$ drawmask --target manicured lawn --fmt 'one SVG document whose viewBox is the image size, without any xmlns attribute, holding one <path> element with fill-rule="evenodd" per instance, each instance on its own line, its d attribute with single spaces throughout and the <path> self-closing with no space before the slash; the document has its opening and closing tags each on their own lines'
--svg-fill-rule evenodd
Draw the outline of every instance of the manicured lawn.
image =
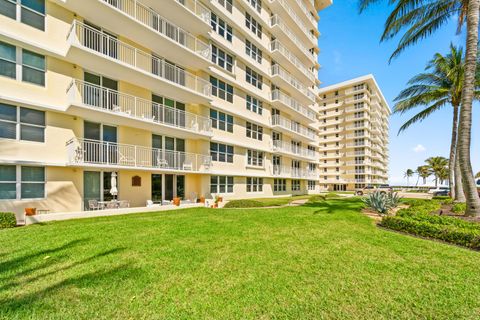
<svg viewBox="0 0 480 320">
<path fill-rule="evenodd" d="M 480 253 L 436 242 L 409 237 L 376 228 L 370 219 L 358 213 L 361 204 L 357 198 L 314 203 L 306 206 L 271 209 L 228 210 L 196 209 L 61 222 L 0 231 L 0 318 L 11 319 L 295 319 L 427 319 L 478 319 L 480 314 Z"/>
<path fill-rule="evenodd" d="M 265 207 L 274 206 L 281 206 L 286 205 L 293 201 L 298 200 L 308 199 L 312 196 L 304 195 L 299 196 L 282 197 L 274 198 L 263 198 L 251 199 L 257 201 L 258 201 L 263 203 Z"/>
</svg>

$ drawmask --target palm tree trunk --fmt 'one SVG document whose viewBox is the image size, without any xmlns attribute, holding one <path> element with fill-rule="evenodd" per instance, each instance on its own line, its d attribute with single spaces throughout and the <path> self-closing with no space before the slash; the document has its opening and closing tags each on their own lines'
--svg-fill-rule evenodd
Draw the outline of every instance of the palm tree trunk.
<svg viewBox="0 0 480 320">
<path fill-rule="evenodd" d="M 449 184 L 451 192 L 451 197 L 455 200 L 457 197 L 457 192 L 456 188 L 457 188 L 455 179 L 456 147 L 457 142 L 458 120 L 458 106 L 453 105 L 453 120 L 451 140 L 449 160 Z"/>
<path fill-rule="evenodd" d="M 455 179 L 455 194 L 454 201 L 457 202 L 462 202 L 462 203 L 466 202 L 466 200 L 463 188 L 462 181 L 460 165 L 460 163 L 458 155 L 455 158 L 455 166 L 454 171 L 455 171 L 454 175 Z M 453 190 L 452 187 L 451 190 Z"/>
<path fill-rule="evenodd" d="M 476 69 L 477 64 L 478 36 L 480 0 L 469 0 L 468 4 L 467 21 L 467 33 L 466 56 L 464 79 L 464 84 L 462 94 L 462 103 L 460 113 L 460 124 L 459 128 L 458 153 L 463 184 L 466 200 L 466 208 L 465 215 L 470 216 L 480 216 L 480 200 L 478 196 L 471 164 L 470 152 L 471 140 L 472 114 L 472 104 L 474 93 Z"/>
</svg>

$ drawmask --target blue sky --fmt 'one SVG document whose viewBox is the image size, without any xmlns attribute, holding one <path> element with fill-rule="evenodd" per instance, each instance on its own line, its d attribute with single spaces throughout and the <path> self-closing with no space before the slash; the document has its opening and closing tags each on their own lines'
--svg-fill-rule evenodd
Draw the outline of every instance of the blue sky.
<svg viewBox="0 0 480 320">
<path fill-rule="evenodd" d="M 379 42 L 386 17 L 390 11 L 386 4 L 374 6 L 360 15 L 357 0 L 334 0 L 334 4 L 320 13 L 319 29 L 321 33 L 319 41 L 320 52 L 319 61 L 322 66 L 319 75 L 323 87 L 370 73 L 374 75 L 391 107 L 393 108 L 393 100 L 404 87 L 411 77 L 423 71 L 426 64 L 436 52 L 447 53 L 451 41 L 457 45 L 464 45 L 464 35 L 457 35 L 455 20 L 431 37 L 408 49 L 389 65 L 388 60 L 397 43 L 396 39 L 383 43 Z M 398 135 L 398 128 L 415 113 L 401 116 L 394 114 L 390 120 L 390 183 L 395 184 L 406 183 L 403 178 L 403 174 L 407 168 L 414 169 L 423 164 L 425 159 L 431 156 L 441 156 L 448 157 L 451 132 L 452 110 L 447 107 L 430 118 Z M 480 171 L 480 113 L 476 104 L 473 117 L 472 154 L 472 164 L 475 172 Z"/>
</svg>

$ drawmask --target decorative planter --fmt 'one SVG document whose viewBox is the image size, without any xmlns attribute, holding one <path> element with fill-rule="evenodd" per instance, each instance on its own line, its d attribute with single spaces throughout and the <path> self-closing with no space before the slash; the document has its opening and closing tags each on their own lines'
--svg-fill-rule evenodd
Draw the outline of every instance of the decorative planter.
<svg viewBox="0 0 480 320">
<path fill-rule="evenodd" d="M 36 215 L 36 208 L 25 208 L 25 215 L 28 216 L 32 216 Z"/>
<path fill-rule="evenodd" d="M 217 198 L 218 202 L 216 203 L 223 202 L 223 197 L 219 197 Z"/>
<path fill-rule="evenodd" d="M 173 204 L 177 206 L 180 206 L 180 201 L 182 200 L 178 197 L 175 197 L 173 200 Z"/>
<path fill-rule="evenodd" d="M 200 197 L 199 203 L 200 202 L 201 203 L 205 203 L 205 197 Z"/>
</svg>

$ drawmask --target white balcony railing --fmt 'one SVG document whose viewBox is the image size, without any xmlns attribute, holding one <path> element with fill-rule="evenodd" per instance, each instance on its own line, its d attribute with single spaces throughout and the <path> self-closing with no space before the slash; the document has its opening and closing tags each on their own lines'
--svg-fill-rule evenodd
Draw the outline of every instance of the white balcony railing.
<svg viewBox="0 0 480 320">
<path fill-rule="evenodd" d="M 287 177 L 298 178 L 314 179 L 318 179 L 318 172 L 315 170 L 304 169 L 286 166 L 276 165 L 274 165 L 272 169 L 272 175 L 275 176 Z"/>
<path fill-rule="evenodd" d="M 314 73 L 307 68 L 302 62 L 277 39 L 273 41 L 272 40 L 270 50 L 271 48 L 271 52 L 277 51 L 279 52 L 297 68 L 304 74 L 313 82 L 315 82 L 315 77 Z"/>
<path fill-rule="evenodd" d="M 276 26 L 278 26 L 288 37 L 302 52 L 307 53 L 308 53 L 307 56 L 314 62 L 316 62 L 318 57 L 316 53 L 311 51 L 305 47 L 292 30 L 283 22 L 278 14 L 276 14 L 270 17 L 270 25 L 272 28 Z"/>
<path fill-rule="evenodd" d="M 211 84 L 207 81 L 192 74 L 179 67 L 168 62 L 163 59 L 142 51 L 111 36 L 75 20 L 70 31 L 69 36 L 70 41 L 106 57 L 113 59 L 147 73 L 167 81 L 186 88 L 206 96 L 211 96 Z"/>
<path fill-rule="evenodd" d="M 211 157 L 206 155 L 165 150 L 140 146 L 85 139 L 80 139 L 74 138 L 67 142 L 68 163 L 71 165 L 89 165 L 111 167 L 121 167 L 144 168 L 163 170 L 203 172 L 209 170 L 211 165 Z"/>
<path fill-rule="evenodd" d="M 314 44 L 317 40 L 316 36 L 311 33 L 308 27 L 306 27 L 302 20 L 289 5 L 287 0 L 274 0 L 272 1 L 276 1 L 281 4 L 281 5 L 287 12 L 291 18 L 293 20 L 294 20 L 297 25 Z"/>
<path fill-rule="evenodd" d="M 317 154 L 314 150 L 306 149 L 308 148 L 299 147 L 291 143 L 288 143 L 284 141 L 280 140 L 275 140 L 273 141 L 272 142 L 272 149 L 273 151 L 284 152 L 294 155 L 296 155 L 314 160 L 318 159 L 317 158 Z"/>
<path fill-rule="evenodd" d="M 123 93 L 107 88 L 75 79 L 68 88 L 67 93 L 74 102 L 79 94 L 81 102 L 85 106 L 110 112 L 126 117 L 140 120 L 152 123 L 156 123 L 200 134 L 212 135 L 211 119 L 180 110 L 151 101 Z"/>
<path fill-rule="evenodd" d="M 271 72 L 272 76 L 277 76 L 281 77 L 284 81 L 288 83 L 306 96 L 312 101 L 315 101 L 315 95 L 305 86 L 298 80 L 288 72 L 279 65 L 277 64 L 276 64 L 271 67 Z"/>
<path fill-rule="evenodd" d="M 296 100 L 280 91 L 280 90 L 277 89 L 272 91 L 272 100 L 277 100 L 281 102 L 290 108 L 294 110 L 308 118 L 313 121 L 315 121 L 316 115 L 314 111 L 309 108 L 302 105 Z"/>
<path fill-rule="evenodd" d="M 291 120 L 285 118 L 279 115 L 273 115 L 271 121 L 272 126 L 279 126 L 288 130 L 294 132 L 307 138 L 313 140 L 315 140 L 316 135 L 314 130 L 306 127 L 298 123 Z"/>
<path fill-rule="evenodd" d="M 206 23 L 210 26 L 211 20 L 211 13 L 209 9 L 199 1 L 197 0 L 174 0 L 178 3 L 182 5 L 188 10 L 192 12 L 200 18 Z"/>
<path fill-rule="evenodd" d="M 198 55 L 206 59 L 210 59 L 210 45 L 200 40 L 168 20 L 152 9 L 145 5 L 135 0 L 100 0 L 106 3 L 125 14 L 131 17 L 142 24 L 165 37 L 175 42 Z M 175 0 L 182 4 L 187 4 L 186 0 Z M 201 7 L 194 4 L 195 7 L 200 9 Z M 207 16 L 210 16 L 209 10 Z M 206 8 L 202 11 L 205 13 Z"/>
</svg>

